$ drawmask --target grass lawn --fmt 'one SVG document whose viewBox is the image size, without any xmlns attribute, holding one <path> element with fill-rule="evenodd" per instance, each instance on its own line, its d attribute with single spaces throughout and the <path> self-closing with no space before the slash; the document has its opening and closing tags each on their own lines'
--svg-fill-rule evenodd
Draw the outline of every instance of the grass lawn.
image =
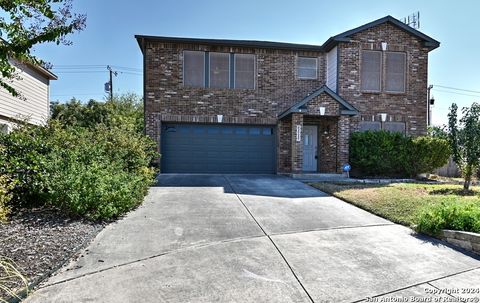
<svg viewBox="0 0 480 303">
<path fill-rule="evenodd" d="M 413 225 L 420 210 L 424 207 L 431 204 L 439 204 L 443 202 L 449 202 L 453 200 L 459 203 L 473 202 L 480 206 L 480 186 L 471 187 L 473 193 L 466 195 L 462 194 L 463 185 L 399 183 L 391 184 L 344 184 L 322 183 L 311 183 L 311 185 L 323 191 L 357 206 L 397 223 L 409 226 Z"/>
</svg>

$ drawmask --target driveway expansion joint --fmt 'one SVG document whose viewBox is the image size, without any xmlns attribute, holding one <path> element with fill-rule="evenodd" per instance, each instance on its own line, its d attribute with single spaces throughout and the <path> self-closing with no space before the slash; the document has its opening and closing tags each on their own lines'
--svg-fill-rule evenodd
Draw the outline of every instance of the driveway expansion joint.
<svg viewBox="0 0 480 303">
<path fill-rule="evenodd" d="M 289 263 L 286 258 L 280 250 L 269 234 L 267 234 L 263 227 L 261 225 L 253 215 L 234 188 L 233 187 L 229 179 L 225 176 L 223 176 L 228 184 L 230 188 L 240 202 L 253 219 L 264 234 L 270 241 L 276 250 L 284 261 L 299 284 L 312 303 L 316 303 L 315 302 L 310 294 L 302 283 L 290 264 Z"/>
</svg>

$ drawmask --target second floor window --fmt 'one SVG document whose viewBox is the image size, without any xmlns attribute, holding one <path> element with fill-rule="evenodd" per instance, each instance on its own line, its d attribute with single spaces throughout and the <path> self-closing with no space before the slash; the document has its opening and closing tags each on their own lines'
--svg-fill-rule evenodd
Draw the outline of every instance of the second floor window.
<svg viewBox="0 0 480 303">
<path fill-rule="evenodd" d="M 317 58 L 305 57 L 297 57 L 297 78 L 300 79 L 317 79 Z"/>
<path fill-rule="evenodd" d="M 394 93 L 401 93 L 405 92 L 406 86 L 406 54 L 401 52 L 387 52 L 364 50 L 361 54 L 361 90 L 368 92 L 380 92 L 382 91 Z M 385 68 L 383 69 L 384 64 L 385 64 Z"/>
<path fill-rule="evenodd" d="M 210 83 L 209 87 L 214 88 L 230 88 L 230 53 L 221 53 L 209 52 L 210 58 L 210 79 Z"/>
<path fill-rule="evenodd" d="M 192 87 L 226 88 L 251 89 L 255 89 L 255 55 L 251 54 L 238 54 L 214 52 L 192 51 L 184 51 L 183 81 L 185 86 Z"/>
</svg>

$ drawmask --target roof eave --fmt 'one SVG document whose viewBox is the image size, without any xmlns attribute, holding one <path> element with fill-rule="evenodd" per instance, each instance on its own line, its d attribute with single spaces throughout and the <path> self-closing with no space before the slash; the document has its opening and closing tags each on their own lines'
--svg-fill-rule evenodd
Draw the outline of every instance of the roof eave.
<svg viewBox="0 0 480 303">
<path fill-rule="evenodd" d="M 323 52 L 322 47 L 317 45 L 301 44 L 290 43 L 282 42 L 262 41 L 250 40 L 239 40 L 217 39 L 191 38 L 175 37 L 156 36 L 138 35 L 134 35 L 138 42 L 142 39 L 167 43 L 176 43 L 199 44 L 222 46 L 241 47 L 250 47 L 254 48 L 275 49 L 299 50 L 319 52 Z"/>
</svg>

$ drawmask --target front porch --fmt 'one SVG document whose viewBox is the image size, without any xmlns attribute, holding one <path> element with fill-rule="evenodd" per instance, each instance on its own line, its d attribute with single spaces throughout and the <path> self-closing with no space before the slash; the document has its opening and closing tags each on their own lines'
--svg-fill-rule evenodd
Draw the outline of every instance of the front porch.
<svg viewBox="0 0 480 303">
<path fill-rule="evenodd" d="M 359 112 L 327 87 L 323 87 L 311 94 L 279 115 L 278 129 L 279 143 L 278 161 L 279 173 L 295 174 L 308 173 L 337 174 L 342 172 L 342 166 L 348 162 L 348 142 L 350 134 L 350 117 Z"/>
</svg>

